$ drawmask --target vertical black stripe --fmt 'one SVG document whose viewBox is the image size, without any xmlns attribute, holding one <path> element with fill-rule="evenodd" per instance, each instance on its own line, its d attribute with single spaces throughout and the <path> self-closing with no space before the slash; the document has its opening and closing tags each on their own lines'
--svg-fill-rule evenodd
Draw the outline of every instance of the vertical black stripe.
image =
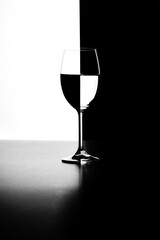
<svg viewBox="0 0 160 240">
<path fill-rule="evenodd" d="M 160 17 L 160 9 L 159 4 L 144 3 L 129 1 L 123 3 L 120 1 L 102 1 L 80 0 L 80 18 L 81 22 L 80 29 L 81 47 L 92 47 L 97 48 L 101 71 L 101 75 L 99 81 L 99 91 L 89 108 L 84 115 L 84 121 L 85 129 L 84 138 L 93 140 L 106 137 L 108 153 L 112 149 L 114 153 L 117 151 L 122 152 L 126 155 L 126 146 L 131 150 L 131 141 L 135 147 L 138 140 L 138 134 L 142 131 L 143 125 L 138 119 L 143 118 L 142 113 L 142 109 L 147 108 L 145 104 L 151 93 L 151 88 L 144 91 L 150 84 L 147 79 L 158 79 L 155 75 L 159 76 L 159 70 L 157 58 L 159 54 L 159 39 Z M 147 90 L 148 96 L 144 95 Z"/>
</svg>

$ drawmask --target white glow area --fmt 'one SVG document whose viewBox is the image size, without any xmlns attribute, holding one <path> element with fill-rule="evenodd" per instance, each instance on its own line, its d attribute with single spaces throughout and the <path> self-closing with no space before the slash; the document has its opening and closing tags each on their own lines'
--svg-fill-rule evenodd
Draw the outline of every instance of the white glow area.
<svg viewBox="0 0 160 240">
<path fill-rule="evenodd" d="M 79 169 L 75 167 L 74 171 L 70 168 L 64 167 L 59 160 L 58 165 L 54 164 L 53 159 L 49 160 L 42 161 L 39 159 L 31 161 L 30 159 L 23 159 L 23 161 L 21 160 L 11 161 L 6 164 L 6 162 L 0 162 L 1 167 L 0 168 L 0 193 L 3 189 L 6 190 L 19 190 L 23 191 L 32 190 L 52 190 L 56 188 L 61 190 L 72 189 L 78 188 L 79 184 Z"/>
<path fill-rule="evenodd" d="M 67 48 L 79 48 L 79 0 L 1 0 L 0 3 L 0 139 L 9 139 L 62 140 L 77 140 L 78 132 L 78 119 L 76 111 L 68 104 L 63 95 L 60 83 L 60 72 L 63 50 Z"/>
<path fill-rule="evenodd" d="M 0 141 L 0 196 L 2 191 L 10 191 L 14 190 L 21 191 L 39 191 L 52 190 L 59 189 L 59 191 L 69 189 L 76 189 L 79 185 L 79 168 L 77 165 L 71 166 L 62 163 L 61 161 L 62 157 L 70 155 L 76 151 L 77 147 L 77 143 L 74 141 L 61 142 L 47 141 L 17 141 Z"/>
</svg>

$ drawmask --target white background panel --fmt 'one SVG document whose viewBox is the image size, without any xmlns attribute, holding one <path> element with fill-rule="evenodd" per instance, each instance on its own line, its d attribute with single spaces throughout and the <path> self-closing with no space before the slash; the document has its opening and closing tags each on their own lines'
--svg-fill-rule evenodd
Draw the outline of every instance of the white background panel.
<svg viewBox="0 0 160 240">
<path fill-rule="evenodd" d="M 79 48 L 79 0 L 74 0 L 1 0 L 0 3 L 0 139 L 20 139 L 51 140 L 73 140 L 77 139 L 78 133 L 78 117 L 76 112 L 66 101 L 61 90 L 60 81 L 60 75 L 61 61 L 63 53 L 63 49 L 67 48 Z"/>
</svg>

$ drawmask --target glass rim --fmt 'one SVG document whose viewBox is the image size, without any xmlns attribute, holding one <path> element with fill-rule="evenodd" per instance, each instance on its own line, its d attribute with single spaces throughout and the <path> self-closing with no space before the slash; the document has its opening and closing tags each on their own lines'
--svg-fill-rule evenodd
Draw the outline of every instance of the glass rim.
<svg viewBox="0 0 160 240">
<path fill-rule="evenodd" d="M 82 47 L 78 48 L 80 49 L 64 49 L 64 51 L 97 51 L 97 49 L 96 48 Z"/>
</svg>

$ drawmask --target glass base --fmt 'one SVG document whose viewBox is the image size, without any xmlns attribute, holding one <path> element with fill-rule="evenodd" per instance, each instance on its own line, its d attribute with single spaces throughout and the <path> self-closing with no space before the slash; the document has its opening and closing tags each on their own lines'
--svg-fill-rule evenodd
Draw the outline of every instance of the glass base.
<svg viewBox="0 0 160 240">
<path fill-rule="evenodd" d="M 97 163 L 101 160 L 97 157 L 93 156 L 89 154 L 84 150 L 80 150 L 82 151 L 77 151 L 75 155 L 63 158 L 62 161 L 62 162 L 67 163 L 85 164 L 92 164 Z"/>
</svg>

